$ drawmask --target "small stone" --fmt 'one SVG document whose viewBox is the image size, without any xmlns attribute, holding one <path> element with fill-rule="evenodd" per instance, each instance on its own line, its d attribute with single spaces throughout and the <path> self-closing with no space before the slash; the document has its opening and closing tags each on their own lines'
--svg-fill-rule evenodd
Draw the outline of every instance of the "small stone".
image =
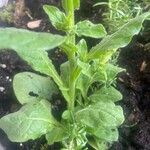
<svg viewBox="0 0 150 150">
<path fill-rule="evenodd" d="M 34 21 L 31 21 L 27 23 L 27 27 L 31 29 L 38 28 L 40 25 L 42 20 L 38 20 Z"/>
<path fill-rule="evenodd" d="M 10 79 L 9 78 L 9 76 L 6 76 L 6 80 Z"/>
<path fill-rule="evenodd" d="M 7 67 L 6 64 L 0 64 L 0 67 L 5 69 Z"/>
<path fill-rule="evenodd" d="M 5 88 L 4 87 L 0 87 L 0 92 L 4 92 Z"/>
</svg>

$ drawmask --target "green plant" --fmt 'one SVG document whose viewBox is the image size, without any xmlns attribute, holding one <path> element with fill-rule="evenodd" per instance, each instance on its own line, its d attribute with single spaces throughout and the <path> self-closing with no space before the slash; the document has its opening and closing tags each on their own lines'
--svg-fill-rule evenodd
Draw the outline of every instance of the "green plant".
<svg viewBox="0 0 150 150">
<path fill-rule="evenodd" d="M 52 144 L 55 142 L 61 142 L 63 149 L 70 150 L 74 150 L 87 149 L 87 143 L 97 150 L 107 149 L 109 144 L 118 139 L 118 127 L 123 123 L 124 119 L 123 111 L 121 107 L 114 103 L 122 99 L 121 93 L 114 88 L 112 84 L 116 77 L 116 76 L 122 69 L 109 63 L 108 61 L 118 48 L 123 47 L 129 43 L 133 35 L 138 34 L 144 21 L 150 13 L 146 13 L 132 20 L 112 35 L 107 35 L 104 27 L 100 24 L 94 24 L 87 20 L 79 22 L 75 25 L 74 14 L 74 10 L 79 9 L 80 5 L 80 0 L 62 0 L 62 4 L 65 12 L 60 11 L 57 7 L 45 5 L 44 10 L 48 15 L 52 23 L 55 28 L 66 32 L 66 36 L 54 35 L 47 33 L 38 33 L 22 29 L 8 28 L 0 28 L 0 49 L 11 49 L 16 51 L 34 70 L 46 75 L 47 77 L 28 72 L 19 73 L 14 77 L 13 82 L 14 91 L 18 100 L 23 106 L 19 111 L 6 115 L 0 119 L 0 126 L 7 134 L 10 140 L 16 142 L 24 142 L 31 139 L 35 139 L 45 134 L 48 144 Z M 52 95 L 60 93 L 61 92 L 67 103 L 67 108 L 63 113 L 59 122 L 51 113 L 51 103 Z M 54 48 L 55 47 L 59 47 L 68 57 L 68 61 L 64 63 L 60 66 L 60 74 L 56 71 L 54 66 L 48 56 L 46 51 Z M 94 38 L 104 38 L 100 43 L 89 50 L 85 41 L 83 38 L 76 44 L 76 36 L 88 36 Z"/>
<path fill-rule="evenodd" d="M 94 6 L 105 5 L 107 6 L 108 10 L 108 11 L 104 13 L 104 22 L 110 33 L 114 33 L 113 32 L 118 30 L 121 26 L 128 22 L 129 20 L 135 18 L 133 17 L 139 16 L 142 12 L 143 10 L 141 6 L 143 2 L 139 3 L 138 0 L 101 0 L 101 1 L 95 4 Z"/>
<path fill-rule="evenodd" d="M 0 21 L 11 23 L 13 23 L 14 19 L 13 12 L 14 14 L 15 9 L 15 5 L 13 3 L 9 3 L 8 5 L 7 3 L 7 7 L 1 8 L 0 9 Z"/>
</svg>

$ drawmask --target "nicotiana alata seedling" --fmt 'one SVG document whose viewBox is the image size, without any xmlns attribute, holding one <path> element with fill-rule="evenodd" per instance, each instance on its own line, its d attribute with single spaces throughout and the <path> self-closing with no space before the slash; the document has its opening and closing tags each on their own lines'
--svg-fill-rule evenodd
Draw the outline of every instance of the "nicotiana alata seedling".
<svg viewBox="0 0 150 150">
<path fill-rule="evenodd" d="M 67 34 L 64 36 L 47 33 L 34 32 L 22 29 L 10 28 L 0 28 L 0 50 L 8 49 L 15 50 L 22 59 L 23 59 L 36 71 L 46 75 L 46 76 L 39 75 L 31 72 L 23 72 L 15 75 L 13 82 L 14 91 L 18 100 L 23 106 L 19 111 L 6 115 L 0 119 L 0 126 L 7 134 L 9 139 L 14 142 L 24 142 L 29 140 L 38 138 L 44 135 L 50 145 L 56 142 L 62 142 L 62 148 L 68 150 L 76 150 L 87 149 L 89 145 L 97 150 L 106 150 L 111 143 L 118 140 L 118 127 L 124 122 L 124 117 L 122 108 L 114 103 L 122 99 L 122 95 L 113 85 L 116 76 L 122 69 L 109 63 L 111 56 L 115 53 L 117 49 L 125 46 L 129 43 L 134 35 L 138 34 L 141 29 L 143 21 L 149 16 L 149 13 L 145 13 L 131 20 L 117 31 L 111 35 L 107 35 L 106 31 L 102 24 L 94 24 L 88 20 L 81 21 L 76 23 L 74 16 L 74 11 L 80 8 L 80 0 L 62 0 L 63 12 L 54 6 L 44 5 L 44 9 L 49 17 L 52 24 L 56 29 L 64 31 Z M 58 94 L 62 94 L 67 104 L 67 108 L 63 113 L 59 121 L 51 114 L 51 102 L 53 94 Z M 67 55 L 68 61 L 60 65 L 60 73 L 57 72 L 47 52 L 51 50 L 56 47 L 57 47 Z M 84 41 L 84 36 L 100 39 L 103 38 L 101 42 L 89 49 L 85 40 Z M 81 40 L 77 43 L 76 36 L 79 36 Z"/>
</svg>

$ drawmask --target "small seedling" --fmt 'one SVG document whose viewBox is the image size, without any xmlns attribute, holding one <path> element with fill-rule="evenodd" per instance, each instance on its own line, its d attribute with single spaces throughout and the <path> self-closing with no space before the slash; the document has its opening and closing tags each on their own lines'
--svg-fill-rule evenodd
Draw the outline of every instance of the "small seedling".
<svg viewBox="0 0 150 150">
<path fill-rule="evenodd" d="M 56 29 L 64 31 L 67 35 L 63 36 L 47 33 L 38 33 L 22 29 L 10 28 L 0 28 L 0 49 L 11 49 L 16 51 L 21 58 L 28 62 L 29 65 L 36 71 L 48 76 L 44 76 L 29 72 L 23 72 L 16 75 L 13 80 L 13 85 L 14 91 L 18 100 L 23 106 L 19 111 L 6 115 L 0 119 L 0 126 L 7 134 L 9 139 L 14 142 L 23 142 L 36 139 L 44 135 L 50 145 L 56 142 L 62 142 L 62 149 L 71 150 L 77 150 L 86 149 L 90 146 L 97 150 L 104 150 L 108 149 L 111 143 L 118 140 L 118 127 L 124 122 L 124 117 L 122 108 L 114 103 L 122 99 L 121 93 L 112 86 L 116 76 L 122 69 L 109 63 L 111 56 L 115 53 L 117 49 L 125 46 L 129 43 L 134 35 L 139 33 L 143 22 L 150 13 L 146 13 L 130 21 L 112 35 L 107 35 L 106 31 L 102 24 L 94 24 L 88 20 L 86 20 L 75 23 L 74 11 L 80 8 L 80 0 L 62 0 L 62 5 L 64 9 L 64 12 L 53 6 L 44 5 L 44 9 L 49 17 L 52 24 Z M 54 94 L 58 94 L 62 94 L 67 104 L 67 108 L 63 113 L 60 120 L 56 119 L 51 112 L 51 101 Z M 67 55 L 68 61 L 60 65 L 60 75 L 56 70 L 47 52 L 51 50 L 56 47 L 57 47 Z M 90 49 L 89 50 L 86 42 L 83 37 L 86 36 L 99 39 L 103 38 L 103 40 L 98 44 Z M 76 36 L 79 36 L 81 40 L 77 43 Z"/>
<path fill-rule="evenodd" d="M 106 27 L 108 27 L 109 32 L 112 33 L 115 31 L 117 31 L 120 27 L 126 23 L 131 19 L 140 15 L 141 13 L 142 15 L 143 10 L 141 6 L 142 4 L 135 0 L 136 1 L 126 0 L 108 0 L 106 3 L 106 0 L 99 0 L 101 1 L 97 3 L 93 6 L 106 6 L 108 9 L 108 11 L 104 12 L 103 16 L 104 18 L 104 23 Z"/>
</svg>

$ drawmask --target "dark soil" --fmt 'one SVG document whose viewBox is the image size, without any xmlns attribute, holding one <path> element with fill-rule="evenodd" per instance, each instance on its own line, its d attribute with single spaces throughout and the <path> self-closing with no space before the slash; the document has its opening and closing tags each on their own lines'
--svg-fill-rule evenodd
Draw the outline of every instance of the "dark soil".
<svg viewBox="0 0 150 150">
<path fill-rule="evenodd" d="M 125 115 L 126 119 L 123 125 L 119 128 L 120 134 L 119 141 L 113 144 L 110 150 L 150 150 L 150 52 L 147 47 L 147 45 L 150 41 L 150 33 L 146 30 L 134 38 L 130 44 L 130 45 L 122 49 L 121 50 L 118 61 L 119 65 L 127 70 L 126 72 L 120 74 L 118 77 L 117 88 L 121 91 L 123 95 L 123 99 L 120 103 L 124 110 Z M 12 85 L 12 81 L 15 74 L 24 71 L 33 71 L 15 52 L 11 51 L 0 52 L 0 117 L 4 115 L 17 110 L 20 106 L 17 102 L 16 98 L 13 91 Z M 33 29 L 36 31 L 47 31 L 49 30 L 56 33 L 55 28 L 54 30 L 48 20 L 48 17 L 44 13 L 42 9 L 43 4 L 51 4 L 56 5 L 60 7 L 60 0 L 26 0 L 23 10 L 27 10 L 33 19 L 32 19 L 26 14 L 22 15 L 18 15 L 15 19 L 13 23 L 9 24 L 4 22 L 2 24 L 0 21 L 0 26 L 14 26 L 22 28 L 27 28 L 28 21 L 42 19 L 42 22 L 39 28 Z M 39 150 L 45 143 L 44 136 L 35 141 L 30 141 L 26 143 L 13 143 L 8 140 L 7 137 L 3 131 L 0 131 L 0 146 L 2 145 L 8 150 L 30 150 L 33 148 Z M 82 20 L 88 18 L 94 22 L 100 22 L 103 9 L 95 9 L 91 6 L 95 2 L 91 0 L 83 1 L 82 10 L 75 15 L 80 16 L 76 19 Z M 66 58 L 63 54 L 56 50 L 48 54 L 52 59 L 58 70 L 60 64 L 66 60 Z M 58 100 L 53 103 L 56 112 L 59 108 L 66 106 L 60 103 L 60 96 L 55 96 Z M 55 150 L 59 150 L 60 145 L 57 142 L 55 145 L 48 147 L 45 145 L 44 149 Z M 90 45 L 98 41 L 91 41 L 91 39 L 87 39 L 90 43 Z M 148 28 L 149 23 L 145 24 Z"/>
</svg>

